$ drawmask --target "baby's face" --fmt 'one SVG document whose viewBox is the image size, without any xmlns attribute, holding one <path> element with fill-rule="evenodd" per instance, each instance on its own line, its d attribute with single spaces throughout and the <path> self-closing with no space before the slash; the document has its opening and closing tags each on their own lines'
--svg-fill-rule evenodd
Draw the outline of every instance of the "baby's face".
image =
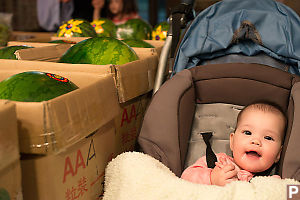
<svg viewBox="0 0 300 200">
<path fill-rule="evenodd" d="M 276 113 L 270 112 L 266 112 L 251 108 L 244 111 L 238 124 L 236 131 L 230 135 L 230 147 L 233 152 L 234 161 L 239 167 L 245 170 L 255 173 L 264 171 L 271 167 L 273 164 L 279 160 L 280 156 L 282 140 L 284 132 L 284 120 L 281 116 Z"/>
</svg>

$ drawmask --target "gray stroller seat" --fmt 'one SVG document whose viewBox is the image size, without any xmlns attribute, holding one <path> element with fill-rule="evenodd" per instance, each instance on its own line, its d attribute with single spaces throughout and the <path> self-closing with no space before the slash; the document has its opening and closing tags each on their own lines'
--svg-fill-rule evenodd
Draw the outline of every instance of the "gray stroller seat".
<svg viewBox="0 0 300 200">
<path fill-rule="evenodd" d="M 283 178 L 293 178 L 300 181 L 300 156 L 297 155 L 300 150 L 298 143 L 300 140 L 300 124 L 295 123 L 300 120 L 300 99 L 300 80 L 299 76 L 271 67 L 259 64 L 235 63 L 229 63 L 225 64 L 215 64 L 199 66 L 190 69 L 186 69 L 178 73 L 172 78 L 164 83 L 154 96 L 146 112 L 138 141 L 141 151 L 159 160 L 179 177 L 187 165 L 187 163 L 191 163 L 191 159 L 202 156 L 205 145 L 199 152 L 195 146 L 204 144 L 202 143 L 190 145 L 192 128 L 198 119 L 196 114 L 197 106 L 208 104 L 213 105 L 218 103 L 233 105 L 240 107 L 256 101 L 270 101 L 276 103 L 286 112 L 288 119 L 288 125 L 286 133 L 279 166 L 279 174 Z M 219 149 L 212 146 L 216 154 Z M 219 146 L 223 142 L 214 142 Z M 233 110 L 232 114 L 235 118 L 236 114 Z M 224 134 L 227 135 L 229 140 L 229 132 Z M 213 134 L 212 140 L 217 137 Z M 222 150 L 225 148 L 218 148 Z"/>
</svg>

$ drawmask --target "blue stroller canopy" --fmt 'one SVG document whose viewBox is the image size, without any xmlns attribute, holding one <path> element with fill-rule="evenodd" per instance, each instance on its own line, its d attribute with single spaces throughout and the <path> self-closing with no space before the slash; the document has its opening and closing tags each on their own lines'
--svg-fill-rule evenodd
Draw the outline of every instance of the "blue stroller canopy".
<svg viewBox="0 0 300 200">
<path fill-rule="evenodd" d="M 201 64 L 203 61 L 230 54 L 243 54 L 249 56 L 254 56 L 262 52 L 291 66 L 288 72 L 300 75 L 300 18 L 292 9 L 285 5 L 274 0 L 223 0 L 209 7 L 203 11 L 195 18 L 186 32 L 181 42 L 175 59 L 173 71 L 175 73 L 187 68 L 191 68 Z M 241 26 L 246 25 L 250 27 L 254 27 L 253 33 L 255 40 L 241 40 L 238 37 L 236 42 L 233 37 L 237 36 L 237 30 L 241 30 Z"/>
</svg>

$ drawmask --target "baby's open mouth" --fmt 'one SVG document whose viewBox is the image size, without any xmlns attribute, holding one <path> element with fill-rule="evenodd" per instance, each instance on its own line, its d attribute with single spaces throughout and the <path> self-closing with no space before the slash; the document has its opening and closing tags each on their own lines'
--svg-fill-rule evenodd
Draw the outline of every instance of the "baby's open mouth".
<svg viewBox="0 0 300 200">
<path fill-rule="evenodd" d="M 247 151 L 246 154 L 250 156 L 261 157 L 261 155 L 255 151 Z"/>
</svg>

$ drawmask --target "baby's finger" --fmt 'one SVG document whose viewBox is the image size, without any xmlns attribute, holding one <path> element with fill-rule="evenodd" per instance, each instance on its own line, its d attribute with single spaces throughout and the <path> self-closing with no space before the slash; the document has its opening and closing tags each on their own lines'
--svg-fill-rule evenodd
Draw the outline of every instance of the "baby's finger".
<svg viewBox="0 0 300 200">
<path fill-rule="evenodd" d="M 231 165 L 224 165 L 223 170 L 225 173 L 231 171 L 235 169 L 235 167 L 232 163 Z"/>
<path fill-rule="evenodd" d="M 228 164 L 232 164 L 232 162 L 230 160 L 226 159 L 226 163 Z"/>
<path fill-rule="evenodd" d="M 225 166 L 219 162 L 215 162 L 215 165 L 220 168 L 223 168 Z"/>
<path fill-rule="evenodd" d="M 236 178 L 237 174 L 237 171 L 236 170 L 232 170 L 225 173 L 225 178 L 228 179 L 232 179 Z"/>
<path fill-rule="evenodd" d="M 227 164 L 226 163 L 226 159 L 224 158 L 220 158 L 220 163 L 223 165 Z"/>
</svg>

